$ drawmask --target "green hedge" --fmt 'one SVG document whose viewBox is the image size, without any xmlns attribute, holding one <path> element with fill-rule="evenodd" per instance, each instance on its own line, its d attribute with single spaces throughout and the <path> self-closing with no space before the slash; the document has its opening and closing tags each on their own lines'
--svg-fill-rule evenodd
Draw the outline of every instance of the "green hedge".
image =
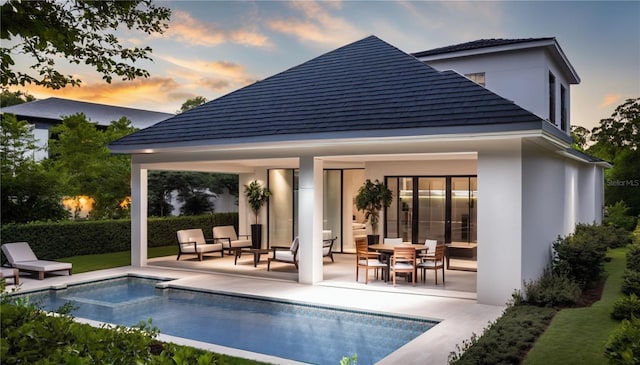
<svg viewBox="0 0 640 365">
<path fill-rule="evenodd" d="M 0 235 L 2 243 L 24 241 L 29 243 L 32 249 L 39 259 L 52 260 L 64 257 L 108 253 L 129 250 L 131 245 L 131 225 L 130 220 L 102 220 L 98 221 L 74 221 L 22 224 L 9 224 L 1 226 Z M 212 227 L 220 225 L 233 225 L 238 229 L 238 213 L 217 213 L 208 215 L 153 218 L 148 218 L 148 247 L 168 246 L 176 243 L 176 231 L 181 229 L 202 228 L 206 238 L 212 238 Z M 2 256 L 2 262 L 6 261 Z"/>
</svg>

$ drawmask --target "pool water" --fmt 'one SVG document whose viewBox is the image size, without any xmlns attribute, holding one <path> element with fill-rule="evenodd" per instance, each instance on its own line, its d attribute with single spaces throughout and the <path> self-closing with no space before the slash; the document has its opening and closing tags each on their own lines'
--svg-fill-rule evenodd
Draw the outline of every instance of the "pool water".
<svg viewBox="0 0 640 365">
<path fill-rule="evenodd" d="M 37 303 L 47 310 L 53 310 L 70 301 L 76 308 L 72 314 L 77 317 L 128 326 L 134 325 L 150 318 L 161 333 L 314 364 L 339 364 L 341 357 L 357 354 L 359 364 L 373 364 L 434 326 L 437 322 L 425 319 L 386 315 L 361 311 L 341 310 L 312 305 L 247 296 L 214 293 L 172 288 L 164 289 L 155 288 L 158 280 L 133 277 L 124 277 L 110 280 L 71 286 L 63 290 L 52 290 L 29 294 L 31 303 Z"/>
</svg>

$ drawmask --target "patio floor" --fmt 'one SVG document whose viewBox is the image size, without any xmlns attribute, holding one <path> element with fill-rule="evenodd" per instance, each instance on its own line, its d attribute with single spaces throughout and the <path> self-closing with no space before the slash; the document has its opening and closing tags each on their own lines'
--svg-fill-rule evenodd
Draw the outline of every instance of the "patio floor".
<svg viewBox="0 0 640 365">
<path fill-rule="evenodd" d="M 234 266 L 232 256 L 206 258 L 203 262 L 183 258 L 177 262 L 174 256 L 150 259 L 148 266 L 140 268 L 125 267 L 65 276 L 49 276 L 44 280 L 35 280 L 26 275 L 21 278 L 21 291 L 63 287 L 68 284 L 83 282 L 128 274 L 174 278 L 169 285 L 177 287 L 255 295 L 315 304 L 338 308 L 349 308 L 433 319 L 442 321 L 434 327 L 380 361 L 379 364 L 446 364 L 449 352 L 455 351 L 455 346 L 475 333 L 479 335 L 487 325 L 501 315 L 504 307 L 477 304 L 475 300 L 475 273 L 471 272 L 447 270 L 446 285 L 434 286 L 433 272 L 429 272 L 426 284 L 418 283 L 413 287 L 402 279 L 396 287 L 379 280 L 371 280 L 368 285 L 355 282 L 354 256 L 347 254 L 335 254 L 335 264 L 325 257 L 324 275 L 326 279 L 317 285 L 298 284 L 294 265 L 272 263 L 272 271 L 266 272 L 266 255 L 255 269 L 252 255 L 243 255 Z M 289 360 L 160 334 L 162 340 L 198 347 L 221 353 L 278 364 L 297 364 Z"/>
</svg>

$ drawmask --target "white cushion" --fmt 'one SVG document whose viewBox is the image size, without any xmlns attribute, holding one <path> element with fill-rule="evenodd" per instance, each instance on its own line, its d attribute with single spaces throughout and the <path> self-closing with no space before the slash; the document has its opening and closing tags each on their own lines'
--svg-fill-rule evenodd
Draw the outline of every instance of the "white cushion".
<svg viewBox="0 0 640 365">
<path fill-rule="evenodd" d="M 437 263 L 438 265 L 436 265 L 436 262 L 432 261 L 426 261 L 418 264 L 417 267 L 422 268 L 434 268 L 439 265 L 440 266 L 442 266 L 442 264 L 441 262 Z"/>
<path fill-rule="evenodd" d="M 395 244 L 401 244 L 403 243 L 403 239 L 401 238 L 384 238 L 383 240 L 383 244 L 388 244 L 392 245 Z"/>
<path fill-rule="evenodd" d="M 393 267 L 393 269 L 401 269 L 399 270 L 412 269 L 413 267 L 413 265 L 409 263 L 403 262 L 397 262 Z"/>
<path fill-rule="evenodd" d="M 274 253 L 274 258 L 277 260 L 290 262 L 294 262 L 294 253 L 288 250 L 276 250 Z"/>
<path fill-rule="evenodd" d="M 72 263 L 67 263 L 50 261 L 42 260 L 35 260 L 33 261 L 19 262 L 14 265 L 19 269 L 30 271 L 39 271 L 50 272 L 55 271 L 68 270 L 72 268 Z"/>
<path fill-rule="evenodd" d="M 359 265 L 378 266 L 382 266 L 386 267 L 386 264 L 383 263 L 376 259 L 371 259 L 365 260 L 361 259 L 360 261 L 359 259 Z"/>
<path fill-rule="evenodd" d="M 299 241 L 299 237 L 296 236 L 293 241 L 290 247 L 290 250 L 292 253 L 297 251 L 298 249 Z"/>
<path fill-rule="evenodd" d="M 195 244 L 198 253 L 214 252 L 223 250 L 222 245 L 223 244 L 197 244 L 196 246 Z M 196 250 L 194 250 L 194 244 L 181 244 L 181 252 L 186 253 L 196 253 Z"/>
<path fill-rule="evenodd" d="M 7 258 L 8 262 L 12 265 L 19 262 L 30 261 L 37 261 L 38 259 L 31 249 L 27 242 L 16 242 L 14 243 L 7 243 L 2 246 L 2 250 Z"/>
<path fill-rule="evenodd" d="M 177 236 L 178 240 L 181 244 L 186 243 L 186 244 L 195 242 L 198 246 L 201 245 L 205 245 L 206 242 L 204 236 L 202 229 L 187 229 L 185 230 L 181 230 L 177 231 Z"/>
</svg>

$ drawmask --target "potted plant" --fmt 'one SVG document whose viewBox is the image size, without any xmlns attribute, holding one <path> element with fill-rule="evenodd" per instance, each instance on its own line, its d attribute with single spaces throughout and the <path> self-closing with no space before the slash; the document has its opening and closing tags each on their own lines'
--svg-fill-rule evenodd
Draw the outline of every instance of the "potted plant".
<svg viewBox="0 0 640 365">
<path fill-rule="evenodd" d="M 372 235 L 368 235 L 368 244 L 379 243 L 379 235 L 377 234 L 377 230 L 380 210 L 391 205 L 392 199 L 392 191 L 382 182 L 376 179 L 374 183 L 368 178 L 360 188 L 356 197 L 356 208 L 365 213 L 365 220 L 370 222 L 372 229 Z"/>
<path fill-rule="evenodd" d="M 256 179 L 250 183 L 244 186 L 245 190 L 245 194 L 247 198 L 249 206 L 255 215 L 255 224 L 251 225 L 252 248 L 260 248 L 262 240 L 262 224 L 259 224 L 259 213 L 261 208 L 268 200 L 272 193 L 265 187 L 263 187 Z"/>
</svg>

